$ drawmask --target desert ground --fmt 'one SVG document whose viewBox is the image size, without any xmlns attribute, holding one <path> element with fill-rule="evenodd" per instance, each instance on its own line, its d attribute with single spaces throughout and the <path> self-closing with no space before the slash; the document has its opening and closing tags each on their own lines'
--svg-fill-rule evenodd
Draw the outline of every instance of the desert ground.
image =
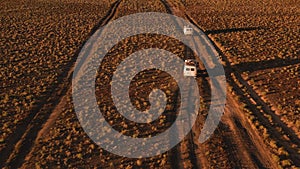
<svg viewBox="0 0 300 169">
<path fill-rule="evenodd" d="M 246 0 L 242 1 L 234 0 L 219 1 L 215 0 L 98 0 L 25 0 L 19 1 L 1 0 L 0 5 L 1 31 L 0 40 L 0 168 L 180 168 L 300 168 L 300 33 L 300 3 L 295 0 Z M 185 95 L 200 95 L 198 115 L 188 134 L 170 150 L 155 156 L 144 158 L 131 158 L 117 155 L 96 144 L 84 130 L 76 113 L 72 93 L 72 79 L 77 60 L 88 41 L 100 28 L 128 15 L 145 12 L 157 12 L 170 14 L 184 19 L 199 29 L 192 37 L 196 45 L 198 36 L 208 40 L 217 53 L 219 61 L 223 66 L 226 79 L 226 102 L 223 116 L 212 136 L 202 144 L 198 141 L 212 102 L 211 97 L 212 84 L 206 67 L 202 60 L 198 59 L 200 74 L 194 79 L 199 90 L 188 89 L 180 90 L 176 80 L 169 73 L 156 69 L 145 70 L 136 74 L 130 83 L 128 94 L 131 99 L 127 101 L 139 111 L 144 111 L 151 107 L 149 96 L 152 90 L 159 89 L 165 93 L 166 105 L 161 115 L 150 123 L 137 123 L 121 115 L 114 104 L 111 92 L 113 76 L 120 64 L 135 52 L 145 49 L 155 48 L 169 51 L 182 60 L 199 58 L 196 53 L 179 40 L 165 35 L 149 33 L 140 34 L 125 38 L 109 49 L 98 68 L 95 83 L 95 99 L 107 123 L 115 130 L 124 135 L 134 138 L 150 138 L 165 132 L 176 121 L 180 107 L 188 104 L 189 100 L 180 100 Z M 170 23 L 161 22 L 161 29 L 171 30 Z M 158 149 L 161 143 L 157 142 L 149 151 Z M 177 136 L 169 135 L 166 146 Z M 120 86 L 117 92 L 124 93 L 125 89 Z M 173 20 L 172 25 L 180 25 L 179 21 Z M 119 32 L 117 28 L 110 32 Z M 133 146 L 126 149 L 135 149 Z M 208 60 L 203 60 L 214 65 Z"/>
</svg>

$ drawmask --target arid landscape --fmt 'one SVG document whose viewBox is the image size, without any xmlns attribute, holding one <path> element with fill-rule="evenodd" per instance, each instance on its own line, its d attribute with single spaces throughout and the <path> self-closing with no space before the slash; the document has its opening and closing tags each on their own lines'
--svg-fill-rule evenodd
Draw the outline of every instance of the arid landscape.
<svg viewBox="0 0 300 169">
<path fill-rule="evenodd" d="M 0 168 L 165 168 L 286 168 L 300 168 L 300 6 L 297 0 L 243 0 L 150 0 L 85 0 L 25 0 L 19 1 L 1 0 L 0 5 L 1 30 L 0 42 Z M 159 118 L 149 123 L 137 123 L 126 118 L 119 113 L 112 99 L 111 88 L 113 76 L 120 64 L 133 53 L 144 49 L 157 48 L 171 52 L 181 59 L 197 59 L 197 54 L 193 53 L 190 48 L 177 39 L 165 35 L 146 33 L 125 38 L 109 49 L 97 71 L 95 83 L 95 97 L 99 108 L 108 124 L 117 131 L 133 138 L 144 138 L 153 137 L 166 131 L 176 120 L 180 106 L 187 104 L 188 100 L 181 104 L 179 99 L 185 95 L 200 95 L 200 104 L 196 121 L 191 130 L 175 147 L 159 155 L 146 158 L 130 158 L 116 155 L 96 144 L 83 129 L 75 112 L 72 94 L 72 80 L 76 60 L 90 37 L 100 28 L 121 17 L 142 12 L 158 12 L 171 14 L 183 18 L 197 27 L 215 48 L 226 75 L 227 93 L 224 114 L 213 135 L 204 143 L 200 143 L 198 139 L 208 114 L 211 101 L 211 82 L 204 65 L 199 59 L 199 68 L 201 73 L 195 78 L 199 89 L 199 93 L 193 90 L 180 90 L 176 80 L 166 72 L 156 69 L 144 70 L 135 75 L 130 84 L 129 90 L 130 102 L 138 111 L 146 111 L 150 106 L 149 95 L 153 89 L 159 89 L 166 94 L 166 106 Z M 167 23 L 161 23 L 163 29 L 171 29 Z M 153 150 L 159 149 L 160 142 L 153 145 Z M 177 136 L 170 135 L 169 139 L 170 143 Z M 118 93 L 126 92 L 121 85 Z M 174 25 L 178 25 L 178 21 L 174 20 Z M 135 149 L 133 146 L 126 149 Z M 193 36 L 198 36 L 196 32 Z"/>
</svg>

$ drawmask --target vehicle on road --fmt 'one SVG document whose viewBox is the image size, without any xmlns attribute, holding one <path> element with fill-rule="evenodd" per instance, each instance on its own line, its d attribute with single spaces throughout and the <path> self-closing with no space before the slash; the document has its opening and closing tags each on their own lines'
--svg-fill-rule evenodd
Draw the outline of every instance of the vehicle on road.
<svg viewBox="0 0 300 169">
<path fill-rule="evenodd" d="M 184 31 L 184 35 L 193 35 L 193 28 L 190 27 L 192 26 L 184 26 L 183 33 Z"/>
<path fill-rule="evenodd" d="M 198 77 L 197 76 L 197 75 L 199 64 L 196 60 L 192 59 L 187 59 L 189 60 L 185 60 L 183 74 L 184 72 L 184 76 Z"/>
</svg>

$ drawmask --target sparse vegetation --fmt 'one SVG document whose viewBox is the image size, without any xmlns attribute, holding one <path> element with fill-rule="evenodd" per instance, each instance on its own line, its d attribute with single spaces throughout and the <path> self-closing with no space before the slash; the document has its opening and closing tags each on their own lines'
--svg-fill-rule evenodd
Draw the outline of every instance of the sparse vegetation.
<svg viewBox="0 0 300 169">
<path fill-rule="evenodd" d="M 282 167 L 290 166 L 289 162 L 298 164 L 299 158 L 299 129 L 296 122 L 299 118 L 299 107 L 296 103 L 299 96 L 298 87 L 296 87 L 299 83 L 299 68 L 300 64 L 299 55 L 299 35 L 295 23 L 299 23 L 300 19 L 299 5 L 294 1 L 234 1 L 221 1 L 191 0 L 185 2 L 186 10 L 197 22 L 202 29 L 213 39 L 216 44 L 222 51 L 225 57 L 235 73 L 231 73 L 231 77 L 241 90 L 237 95 L 240 101 L 247 105 L 242 105 L 252 126 L 260 132 L 265 141 L 271 148 L 276 155 L 277 160 Z M 248 84 L 240 84 L 245 80 Z M 255 95 L 259 96 L 259 99 L 255 99 Z M 285 159 L 294 159 L 288 160 L 283 163 Z M 283 143 L 284 147 L 279 147 Z M 272 107 L 270 111 L 268 107 Z M 243 78 L 236 77 L 237 75 Z M 234 91 L 238 89 L 231 89 Z"/>
<path fill-rule="evenodd" d="M 0 13 L 1 22 L 0 47 L 0 86 L 1 90 L 0 97 L 0 110 L 1 114 L 0 123 L 0 136 L 5 144 L 0 144 L 0 152 L 9 144 L 16 144 L 10 141 L 15 138 L 19 133 L 18 129 L 23 128 L 20 126 L 24 123 L 28 123 L 38 110 L 39 105 L 44 104 L 50 99 L 49 95 L 55 91 L 64 75 L 69 70 L 76 51 L 82 42 L 86 39 L 92 28 L 107 11 L 111 2 L 107 1 L 102 1 L 102 5 L 65 3 L 61 2 L 39 1 L 5 1 L 0 2 L 1 6 Z"/>
<path fill-rule="evenodd" d="M 192 0 L 172 0 L 179 10 L 184 10 L 181 4 L 185 5 L 185 10 L 221 49 L 225 58 L 235 72 L 228 74 L 235 85 L 231 85 L 228 90 L 239 102 L 238 109 L 242 110 L 250 127 L 238 126 L 240 130 L 245 130 L 245 137 L 253 139 L 246 130 L 253 129 L 264 142 L 276 167 L 281 168 L 296 168 L 299 163 L 300 152 L 299 137 L 300 119 L 299 78 L 299 26 L 294 23 L 299 23 L 300 8 L 296 0 L 280 1 L 247 1 L 234 0 L 226 1 Z M 0 60 L 0 117 L 0 152 L 10 144 L 9 140 L 17 134 L 19 128 L 29 116 L 34 116 L 42 104 L 51 106 L 53 98 L 48 98 L 56 89 L 62 87 L 62 78 L 71 68 L 75 58 L 75 53 L 87 38 L 92 29 L 106 13 L 113 1 L 106 0 L 102 1 L 90 0 L 83 2 L 79 0 L 47 1 L 13 1 L 5 0 L 0 2 L 1 9 Z M 99 107 L 109 124 L 122 134 L 134 137 L 151 137 L 162 132 L 172 125 L 177 108 L 178 88 L 173 78 L 165 72 L 154 69 L 138 73 L 133 80 L 129 92 L 132 104 L 139 110 L 145 110 L 150 107 L 148 96 L 153 89 L 158 88 L 165 92 L 168 101 L 164 113 L 150 125 L 133 123 L 119 114 L 110 97 L 111 78 L 121 61 L 138 50 L 149 48 L 158 48 L 170 51 L 182 59 L 186 58 L 184 45 L 175 39 L 161 35 L 143 34 L 125 39 L 112 48 L 103 61 L 96 79 L 96 95 Z M 70 91 L 67 92 L 65 105 L 60 110 L 59 115 L 35 144 L 23 163 L 23 168 L 74 168 L 78 167 L 125 168 L 175 168 L 174 159 L 183 160 L 182 167 L 192 168 L 194 164 L 190 161 L 192 153 L 188 146 L 191 141 L 188 137 L 170 151 L 154 157 L 143 159 L 132 159 L 115 155 L 96 145 L 83 130 L 75 114 Z M 238 148 L 235 132 L 222 121 L 210 140 L 199 146 L 192 143 L 202 155 L 198 155 L 213 168 L 233 168 L 242 166 L 241 159 L 237 154 Z M 160 0 L 127 0 L 121 2 L 113 19 L 139 12 L 168 12 Z M 202 128 L 202 123 L 207 115 L 210 97 L 204 85 L 206 78 L 197 78 L 201 95 L 199 119 L 200 123 L 195 125 L 196 130 Z M 248 140 L 244 145 L 249 146 L 252 142 Z M 153 149 L 159 148 L 158 143 L 153 145 Z M 58 93 L 58 98 L 63 97 Z M 254 164 L 257 159 L 252 159 Z M 120 87 L 120 93 L 124 88 Z M 179 151 L 180 155 L 175 154 Z"/>
<path fill-rule="evenodd" d="M 215 42 L 219 43 L 226 57 L 234 68 L 241 73 L 248 73 L 244 79 L 250 82 L 255 91 L 263 97 L 269 105 L 273 107 L 275 112 L 284 123 L 289 126 L 294 125 L 300 114 L 299 106 L 295 102 L 300 96 L 298 91 L 299 81 L 299 68 L 300 64 L 299 55 L 300 50 L 299 45 L 299 38 L 298 27 L 296 23 L 300 23 L 300 16 L 299 4 L 293 0 L 281 2 L 277 1 L 240 1 L 236 0 L 228 1 L 221 1 L 191 0 L 185 2 L 186 6 L 186 10 L 198 23 L 201 27 Z M 295 127 L 290 127 L 297 133 L 299 133 L 299 128 Z"/>
</svg>

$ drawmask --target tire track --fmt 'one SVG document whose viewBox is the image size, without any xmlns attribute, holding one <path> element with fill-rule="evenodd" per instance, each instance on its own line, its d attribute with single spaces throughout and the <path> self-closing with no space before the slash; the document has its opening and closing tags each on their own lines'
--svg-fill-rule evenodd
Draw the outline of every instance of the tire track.
<svg viewBox="0 0 300 169">
<path fill-rule="evenodd" d="M 295 165 L 299 165 L 300 158 L 299 158 L 297 151 L 292 145 L 300 145 L 300 140 L 297 136 L 292 129 L 287 126 L 280 119 L 270 108 L 260 97 L 246 81 L 242 77 L 240 73 L 232 67 L 229 61 L 221 50 L 222 46 L 220 44 L 216 44 L 211 38 L 210 40 L 220 55 L 219 54 L 220 59 L 224 62 L 224 68 L 226 71 L 226 76 L 229 83 L 238 94 L 238 95 L 242 97 L 246 104 L 250 106 L 251 111 L 257 116 L 259 120 L 268 130 L 272 134 L 274 139 L 286 149 L 289 154 L 291 159 Z M 272 116 L 272 121 L 269 121 L 269 119 L 265 118 L 263 114 L 257 108 L 257 106 L 261 106 L 261 108 L 265 114 Z M 197 23 L 186 13 L 185 14 L 188 20 L 195 25 L 201 30 L 203 31 Z M 270 157 L 261 160 L 266 160 L 265 162 L 266 166 L 271 166 L 270 161 L 272 161 Z M 249 96 L 245 96 L 243 89 L 249 93 Z M 241 122 L 241 115 L 236 115 Z M 278 131 L 275 127 L 279 128 L 278 127 L 282 129 L 282 131 Z M 261 138 L 259 142 L 265 144 Z M 262 154 L 266 154 L 266 152 L 259 152 Z M 253 142 L 257 142 L 257 138 L 256 140 L 252 140 Z M 253 158 L 255 162 L 258 158 Z M 253 99 L 256 105 L 252 103 Z M 256 132 L 251 129 L 250 129 L 251 132 Z M 239 84 L 241 84 L 242 88 L 239 87 Z M 253 135 L 258 135 L 257 132 Z M 285 135 L 288 139 L 284 138 Z M 262 149 L 264 148 L 259 148 Z"/>
<path fill-rule="evenodd" d="M 229 161 L 234 161 L 238 167 L 255 168 L 261 168 L 273 166 L 272 168 L 276 167 L 271 163 L 271 154 L 268 152 L 261 152 L 251 151 L 251 149 L 258 150 L 267 150 L 265 146 L 262 145 L 264 141 L 260 140 L 254 140 L 253 141 L 254 137 L 241 137 L 248 131 L 241 131 L 241 128 L 237 128 L 237 126 L 241 125 L 240 121 L 244 122 L 240 116 L 236 113 L 241 113 L 236 106 L 240 105 L 235 105 L 233 99 L 233 95 L 229 93 L 227 96 L 228 101 L 227 103 L 226 112 L 233 115 L 231 116 L 225 116 L 222 118 L 225 123 L 224 124 L 227 131 L 225 135 L 222 133 L 222 137 L 225 142 L 226 147 L 227 151 L 235 160 L 230 159 Z M 227 81 L 231 85 L 233 85 L 230 73 L 233 72 L 230 67 L 226 64 L 224 68 L 226 75 Z M 218 53 L 218 58 L 224 61 L 221 55 L 224 56 L 220 50 L 213 42 L 210 38 L 206 36 L 207 38 L 215 48 Z M 189 15 L 185 13 L 186 18 L 203 32 L 202 30 Z M 256 134 L 258 133 L 253 134 L 254 130 L 248 128 L 247 130 L 252 133 L 251 135 L 260 136 Z M 230 111 L 228 108 L 229 104 L 234 107 L 230 107 Z M 236 90 L 240 90 L 238 87 Z M 245 146 L 246 143 L 249 146 Z M 245 125 L 248 126 L 250 125 Z M 237 166 L 232 166 L 235 167 Z"/>
<path fill-rule="evenodd" d="M 197 143 L 196 145 L 194 141 L 199 139 L 194 136 L 197 131 L 194 131 L 191 125 L 190 123 L 190 125 L 191 130 L 189 133 L 185 138 L 176 148 L 176 149 L 172 151 L 171 159 L 172 168 L 187 168 L 185 167 L 196 169 L 200 168 L 204 168 L 203 164 L 207 164 L 207 162 L 200 163 L 200 161 L 207 161 L 203 158 L 199 160 L 198 157 L 196 149 L 198 148 L 198 147 Z M 171 5 L 170 4 L 171 2 L 165 0 L 161 0 L 166 9 L 170 14 L 174 15 L 177 9 L 173 9 Z M 191 97 L 189 96 L 197 96 L 197 93 L 194 92 L 197 90 L 193 90 L 191 87 L 188 91 L 183 91 L 182 95 L 183 94 L 188 95 L 188 99 L 184 105 L 189 104 Z M 185 59 L 187 59 L 191 57 L 190 55 L 191 53 L 188 48 L 185 48 Z M 178 28 L 181 28 L 179 23 L 176 20 L 174 21 Z M 190 113 L 186 112 L 188 113 L 188 119 L 185 120 L 191 121 L 190 117 L 191 119 Z M 204 157 L 204 155 L 200 154 L 201 157 Z M 189 79 L 187 83 L 191 83 Z"/>
<path fill-rule="evenodd" d="M 223 135 L 224 141 L 226 141 L 231 144 L 228 144 L 232 146 L 234 145 L 235 143 L 237 148 L 235 152 L 233 147 L 229 147 L 230 148 L 226 150 L 234 150 L 233 152 L 235 159 L 235 161 L 240 162 L 235 164 L 236 165 L 241 167 L 252 168 L 263 168 L 266 166 L 271 166 L 270 162 L 270 158 L 268 158 L 262 159 L 260 154 L 255 152 L 251 154 L 251 150 L 243 144 L 244 141 L 252 147 L 252 149 L 258 145 L 254 144 L 252 139 L 252 137 L 250 141 L 242 137 L 243 133 L 237 129 L 237 126 L 242 125 L 236 120 L 232 121 L 232 119 L 227 118 L 227 122 L 229 126 L 229 131 L 227 132 L 232 133 L 228 136 L 234 135 L 238 138 L 232 139 L 227 138 L 228 134 L 227 135 Z M 195 23 L 191 17 L 184 12 L 184 18 L 186 18 L 192 23 L 198 27 L 201 31 L 201 28 Z M 217 48 L 213 42 L 206 36 L 206 37 L 211 43 L 218 51 L 218 53 L 221 53 L 218 47 Z M 175 10 L 179 11 L 181 10 L 186 11 L 182 8 L 174 6 Z M 212 66 L 209 64 L 214 64 L 213 61 L 208 61 L 206 62 L 212 62 L 208 64 L 210 68 Z M 247 159 L 251 161 L 251 163 L 247 162 L 243 159 Z M 227 70 L 228 65 L 228 63 L 225 68 L 225 69 L 228 73 L 228 67 Z M 260 144 L 260 146 L 259 151 L 263 149 Z M 223 59 L 218 54 L 219 59 Z M 193 37 L 194 43 L 195 44 L 196 44 L 195 40 Z M 227 77 L 231 77 L 228 74 L 227 75 Z M 206 68 L 202 67 L 200 68 L 204 69 Z M 264 151 L 262 154 L 266 154 Z M 234 72 L 230 69 L 231 71 L 229 72 Z M 231 143 L 232 140 L 234 143 Z M 243 152 L 240 151 L 243 150 Z"/>
<path fill-rule="evenodd" d="M 9 145 L 4 149 L 0 152 L 1 156 L 0 163 L 0 168 L 4 167 L 11 168 L 17 168 L 21 166 L 25 159 L 25 158 L 32 148 L 34 144 L 39 132 L 43 127 L 43 126 L 49 118 L 55 109 L 60 103 L 64 99 L 62 99 L 71 89 L 72 74 L 74 70 L 74 66 L 78 55 L 86 42 L 100 27 L 105 25 L 114 17 L 118 7 L 122 0 L 116 0 L 111 6 L 107 13 L 92 29 L 87 38 L 75 53 L 70 63 L 65 67 L 70 70 L 63 71 L 66 72 L 60 77 L 58 85 L 52 87 L 53 91 L 37 108 L 37 110 L 32 113 L 26 118 L 22 124 L 17 127 L 17 130 L 13 138 L 9 138 Z M 81 60 L 79 64 L 81 67 L 84 60 Z"/>
</svg>

